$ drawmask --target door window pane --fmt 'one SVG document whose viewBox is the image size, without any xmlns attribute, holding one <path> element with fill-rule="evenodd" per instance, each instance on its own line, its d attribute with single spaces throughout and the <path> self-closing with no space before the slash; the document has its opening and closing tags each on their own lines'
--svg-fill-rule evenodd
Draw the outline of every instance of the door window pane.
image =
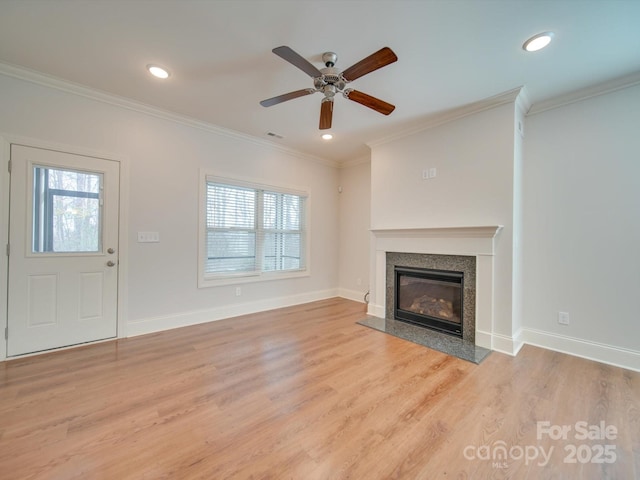
<svg viewBox="0 0 640 480">
<path fill-rule="evenodd" d="M 33 195 L 33 236 L 32 249 L 33 253 L 56 252 L 97 252 L 101 250 L 101 223 L 102 207 L 101 203 L 102 174 L 35 166 L 34 170 Z"/>
</svg>

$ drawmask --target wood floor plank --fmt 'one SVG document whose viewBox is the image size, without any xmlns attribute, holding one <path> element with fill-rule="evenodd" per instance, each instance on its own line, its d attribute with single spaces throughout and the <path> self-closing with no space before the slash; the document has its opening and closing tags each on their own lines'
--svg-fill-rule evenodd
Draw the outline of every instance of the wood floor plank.
<svg viewBox="0 0 640 480">
<path fill-rule="evenodd" d="M 518 479 L 640 479 L 640 373 L 525 345 L 516 358 L 494 352 L 479 366 L 356 324 L 364 315 L 363 304 L 341 299 L 323 301 L 0 363 L 0 478 L 14 479 L 368 479 L 507 478 Z M 590 455 L 605 442 L 614 447 L 615 463 L 567 462 L 567 445 L 574 444 Z M 591 426 L 603 422 L 618 429 L 615 440 L 575 440 L 576 421 Z M 573 429 L 565 440 L 538 433 L 538 421 Z M 548 462 L 516 455 L 529 449 L 550 451 Z M 508 450 L 507 458 L 488 458 L 502 445 Z"/>
</svg>

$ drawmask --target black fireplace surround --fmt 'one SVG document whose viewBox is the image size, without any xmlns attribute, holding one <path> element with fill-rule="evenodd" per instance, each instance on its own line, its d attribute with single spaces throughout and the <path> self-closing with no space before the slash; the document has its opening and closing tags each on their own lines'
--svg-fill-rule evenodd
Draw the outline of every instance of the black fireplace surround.
<svg viewBox="0 0 640 480">
<path fill-rule="evenodd" d="M 463 272 L 422 268 L 394 266 L 394 286 L 395 292 L 394 317 L 399 320 L 422 326 L 462 338 L 463 334 L 463 309 L 464 276 Z"/>
</svg>

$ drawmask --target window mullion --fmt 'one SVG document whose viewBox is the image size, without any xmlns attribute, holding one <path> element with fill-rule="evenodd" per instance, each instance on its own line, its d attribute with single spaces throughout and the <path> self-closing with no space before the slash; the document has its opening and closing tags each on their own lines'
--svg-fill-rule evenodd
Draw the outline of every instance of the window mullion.
<svg viewBox="0 0 640 480">
<path fill-rule="evenodd" d="M 256 271 L 261 274 L 264 270 L 264 244 L 265 240 L 264 223 L 264 190 L 256 190 L 256 211 L 254 216 L 255 220 L 256 242 Z"/>
<path fill-rule="evenodd" d="M 276 202 L 276 232 L 277 230 L 276 239 L 276 259 L 278 267 L 278 270 L 282 270 L 284 266 L 282 262 L 282 257 L 284 245 L 283 238 L 282 229 L 284 225 L 284 207 L 283 194 L 278 194 Z"/>
<path fill-rule="evenodd" d="M 48 170 L 45 175 L 45 180 L 46 182 L 44 192 L 45 190 L 45 218 L 44 222 L 45 227 L 44 248 L 44 252 L 49 252 L 53 251 L 53 222 L 54 211 L 53 204 L 53 195 L 50 190 L 48 186 Z"/>
</svg>

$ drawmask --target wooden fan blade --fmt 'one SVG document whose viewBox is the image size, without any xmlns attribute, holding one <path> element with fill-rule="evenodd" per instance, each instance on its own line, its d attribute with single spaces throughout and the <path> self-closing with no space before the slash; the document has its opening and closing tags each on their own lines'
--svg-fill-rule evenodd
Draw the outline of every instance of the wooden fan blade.
<svg viewBox="0 0 640 480">
<path fill-rule="evenodd" d="M 260 104 L 265 107 L 269 107 L 283 102 L 314 93 L 315 93 L 315 89 L 303 89 L 301 90 L 295 91 L 284 94 L 261 101 Z"/>
<path fill-rule="evenodd" d="M 333 100 L 322 100 L 321 107 L 319 129 L 323 130 L 326 129 L 330 129 L 332 124 Z"/>
<path fill-rule="evenodd" d="M 387 65 L 397 61 L 397 57 L 393 51 L 388 47 L 385 47 L 367 57 L 345 70 L 342 74 L 345 80 L 352 81 L 362 76 L 372 72 Z"/>
<path fill-rule="evenodd" d="M 367 94 L 360 92 L 356 90 L 351 90 L 345 94 L 346 98 L 367 107 L 372 109 L 384 115 L 388 115 L 394 111 L 395 106 Z"/>
<path fill-rule="evenodd" d="M 303 57 L 287 46 L 281 46 L 273 49 L 272 52 L 279 56 L 290 63 L 303 71 L 313 78 L 322 76 L 322 74 L 319 70 Z"/>
</svg>

